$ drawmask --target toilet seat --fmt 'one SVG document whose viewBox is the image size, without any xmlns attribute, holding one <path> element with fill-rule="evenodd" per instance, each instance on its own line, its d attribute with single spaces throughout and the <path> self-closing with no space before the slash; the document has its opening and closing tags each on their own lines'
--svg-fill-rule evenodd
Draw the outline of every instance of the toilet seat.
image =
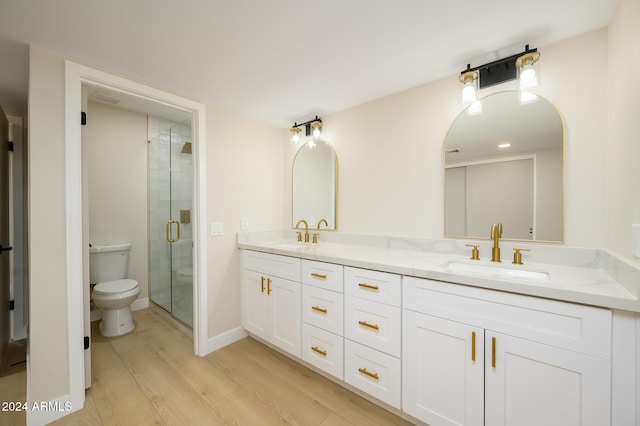
<svg viewBox="0 0 640 426">
<path fill-rule="evenodd" d="M 119 280 L 109 281 L 96 284 L 93 290 L 94 294 L 109 295 L 114 295 L 135 290 L 138 286 L 137 281 L 130 279 L 121 279 Z"/>
</svg>

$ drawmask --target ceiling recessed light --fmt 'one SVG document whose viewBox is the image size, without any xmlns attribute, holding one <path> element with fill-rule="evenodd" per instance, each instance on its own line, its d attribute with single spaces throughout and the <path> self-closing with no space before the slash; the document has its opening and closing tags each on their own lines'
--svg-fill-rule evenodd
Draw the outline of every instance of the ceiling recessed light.
<svg viewBox="0 0 640 426">
<path fill-rule="evenodd" d="M 511 147 L 511 144 L 509 143 L 503 143 L 498 145 L 499 146 L 497 147 L 502 149 Z"/>
</svg>

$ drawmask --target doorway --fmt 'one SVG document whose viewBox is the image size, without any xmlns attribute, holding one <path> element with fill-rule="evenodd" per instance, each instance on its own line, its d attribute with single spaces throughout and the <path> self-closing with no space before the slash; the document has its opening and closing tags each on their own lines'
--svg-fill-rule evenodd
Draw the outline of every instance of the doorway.
<svg viewBox="0 0 640 426">
<path fill-rule="evenodd" d="M 88 251 L 88 245 L 83 244 L 83 218 L 81 121 L 77 118 L 82 116 L 82 86 L 91 86 L 113 91 L 158 108 L 169 108 L 189 113 L 192 118 L 192 125 L 194 169 L 194 205 L 192 218 L 194 233 L 193 237 L 194 303 L 194 353 L 204 357 L 208 352 L 208 326 L 206 284 L 207 280 L 206 229 L 206 200 L 205 109 L 204 105 L 121 77 L 69 61 L 65 61 L 65 146 L 66 158 L 65 165 L 66 223 L 67 295 L 68 317 L 67 325 L 69 364 L 69 400 L 74 407 L 83 407 L 85 383 L 84 375 L 86 359 L 84 349 L 76 344 L 91 332 L 86 327 L 82 317 L 88 318 L 88 304 L 83 303 L 85 290 L 84 272 L 89 266 L 83 262 L 83 254 Z"/>
</svg>

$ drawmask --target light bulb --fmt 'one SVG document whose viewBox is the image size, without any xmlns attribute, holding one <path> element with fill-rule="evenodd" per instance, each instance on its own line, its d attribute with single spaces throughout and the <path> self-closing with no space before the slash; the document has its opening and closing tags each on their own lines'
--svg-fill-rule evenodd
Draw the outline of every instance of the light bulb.
<svg viewBox="0 0 640 426">
<path fill-rule="evenodd" d="M 312 133 L 315 139 L 318 139 L 321 135 L 322 134 L 321 131 L 322 125 L 320 121 L 315 121 L 311 123 L 311 125 L 313 128 L 313 133 Z"/>
<path fill-rule="evenodd" d="M 291 139 L 293 143 L 297 144 L 299 142 L 299 138 L 300 139 L 298 134 L 296 132 L 292 137 L 292 139 Z"/>
<path fill-rule="evenodd" d="M 473 82 L 469 82 L 464 85 L 462 92 L 462 102 L 465 103 L 470 103 L 476 101 L 476 93 L 475 88 Z"/>
<path fill-rule="evenodd" d="M 520 74 L 520 80 L 519 85 L 520 89 L 528 89 L 537 86 L 537 78 L 535 70 L 532 66 L 528 66 L 523 69 Z"/>
</svg>

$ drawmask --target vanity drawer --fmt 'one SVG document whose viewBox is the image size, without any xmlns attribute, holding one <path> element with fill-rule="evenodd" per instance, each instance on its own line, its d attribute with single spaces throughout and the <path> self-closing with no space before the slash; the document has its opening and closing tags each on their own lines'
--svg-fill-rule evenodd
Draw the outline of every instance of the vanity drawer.
<svg viewBox="0 0 640 426">
<path fill-rule="evenodd" d="M 300 282 L 300 259 L 292 257 L 278 255 L 248 250 L 243 250 L 242 265 L 243 268 L 255 271 L 262 274 L 274 276 L 293 281 Z"/>
<path fill-rule="evenodd" d="M 351 296 L 346 296 L 345 301 L 345 337 L 396 357 L 400 357 L 401 351 L 401 310 L 400 308 L 366 300 Z"/>
<path fill-rule="evenodd" d="M 302 283 L 330 290 L 342 293 L 343 291 L 343 266 L 334 264 L 307 260 L 302 260 L 301 267 Z"/>
<path fill-rule="evenodd" d="M 311 286 L 303 285 L 302 292 L 302 321 L 341 336 L 343 335 L 343 294 L 334 292 Z"/>
<path fill-rule="evenodd" d="M 349 384 L 396 408 L 401 409 L 401 360 L 354 342 L 345 339 L 345 357 L 344 380 Z"/>
<path fill-rule="evenodd" d="M 503 292 L 412 277 L 403 277 L 403 308 L 476 326 L 514 336 L 606 359 L 611 359 L 611 340 L 612 314 L 610 310 L 606 309 Z"/>
<path fill-rule="evenodd" d="M 307 324 L 302 323 L 302 359 L 320 369 L 342 380 L 343 379 L 344 351 L 344 341 L 343 337 L 337 335 Z"/>
<path fill-rule="evenodd" d="M 369 270 L 350 267 L 345 267 L 344 271 L 345 281 L 345 293 L 351 295 L 386 304 L 396 306 L 400 306 L 401 302 L 401 276 L 395 274 Z"/>
</svg>

